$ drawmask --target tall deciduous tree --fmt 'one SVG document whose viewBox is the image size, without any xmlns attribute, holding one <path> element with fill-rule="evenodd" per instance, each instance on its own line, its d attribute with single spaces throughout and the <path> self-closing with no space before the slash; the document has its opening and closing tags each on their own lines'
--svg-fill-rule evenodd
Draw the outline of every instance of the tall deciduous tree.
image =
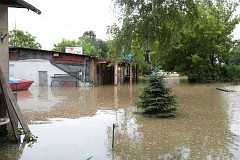
<svg viewBox="0 0 240 160">
<path fill-rule="evenodd" d="M 193 21 L 192 25 L 185 25 L 180 34 L 180 38 L 178 42 L 174 46 L 173 50 L 162 55 L 165 61 L 163 66 L 167 70 L 175 70 L 188 76 L 189 80 L 194 82 L 198 81 L 203 82 L 210 80 L 216 81 L 221 80 L 227 76 L 225 73 L 226 67 L 229 63 L 229 59 L 231 55 L 231 49 L 239 42 L 234 40 L 232 34 L 235 27 L 239 22 L 239 17 L 237 16 L 234 17 L 234 12 L 237 6 L 237 3 L 230 2 L 227 0 L 217 0 L 213 2 L 208 0 L 204 0 L 197 3 L 197 7 L 198 15 Z"/>
<path fill-rule="evenodd" d="M 95 35 L 94 31 L 87 31 L 83 33 L 83 36 L 79 37 L 79 41 L 82 42 L 84 42 L 91 45 L 92 46 L 94 46 L 91 48 L 95 50 L 91 53 L 88 54 L 90 54 L 101 58 L 105 58 L 107 57 L 108 47 L 107 43 L 104 41 L 100 39 L 97 39 L 96 37 L 96 33 Z"/>
<path fill-rule="evenodd" d="M 179 36 L 179 32 L 184 24 L 192 20 L 197 14 L 195 5 L 193 0 L 177 0 L 173 1 L 163 0 L 115 0 L 115 5 L 122 13 L 120 18 L 121 26 L 115 24 L 108 28 L 108 32 L 112 37 L 116 48 L 115 57 L 122 57 L 122 50 L 123 48 L 126 54 L 131 53 L 133 56 L 136 63 L 140 64 L 140 68 L 145 68 L 147 63 L 143 63 L 144 59 L 150 64 L 149 67 L 153 64 L 154 65 L 159 65 L 161 61 L 162 63 L 160 54 L 169 51 L 178 40 Z M 181 15 L 184 14 L 185 16 Z"/>
<path fill-rule="evenodd" d="M 9 34 L 9 46 L 12 47 L 19 47 L 35 49 L 41 49 L 41 47 L 40 43 L 36 42 L 36 37 L 27 32 L 25 32 L 21 30 L 15 29 L 17 30 L 11 30 Z"/>
<path fill-rule="evenodd" d="M 237 6 L 237 1 L 221 0 L 178 0 L 174 1 L 160 0 L 115 0 L 115 4 L 123 12 L 122 17 L 122 26 L 119 27 L 115 25 L 108 29 L 113 36 L 115 43 L 115 47 L 119 48 L 123 47 L 125 51 L 133 53 L 134 42 L 142 46 L 140 50 L 142 52 L 145 48 L 145 52 L 150 53 L 152 60 L 152 64 L 156 66 L 162 66 L 168 71 L 176 70 L 188 76 L 189 80 L 198 81 L 204 81 L 208 79 L 215 80 L 220 80 L 226 72 L 230 51 L 236 43 L 232 38 L 232 33 L 235 27 L 239 22 L 239 17 L 234 17 L 234 12 Z M 119 50 L 117 55 L 121 56 L 121 50 Z"/>
<path fill-rule="evenodd" d="M 166 0 L 115 0 L 116 6 L 123 12 L 121 17 L 122 21 L 122 25 L 120 29 L 116 29 L 116 25 L 114 25 L 109 29 L 110 33 L 115 35 L 117 43 L 122 46 L 127 52 L 131 52 L 132 41 L 136 41 L 143 45 L 144 49 L 146 44 L 147 45 L 146 49 L 147 51 L 149 46 L 151 52 L 151 47 L 156 41 L 160 43 L 159 51 L 165 50 L 169 49 L 172 45 L 177 39 L 176 35 L 180 29 L 186 21 L 182 14 L 183 12 L 189 18 L 193 18 L 195 13 L 195 5 L 193 0 L 174 0 L 176 1 Z"/>
</svg>

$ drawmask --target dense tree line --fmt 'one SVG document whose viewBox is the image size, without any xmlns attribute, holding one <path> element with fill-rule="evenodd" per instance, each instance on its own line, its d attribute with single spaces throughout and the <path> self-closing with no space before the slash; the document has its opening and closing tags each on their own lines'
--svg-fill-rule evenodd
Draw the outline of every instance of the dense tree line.
<svg viewBox="0 0 240 160">
<path fill-rule="evenodd" d="M 125 55 L 131 54 L 135 63 L 139 64 L 141 70 L 148 70 L 149 66 L 160 67 L 166 71 L 176 71 L 189 77 L 189 81 L 196 82 L 219 81 L 227 81 L 235 79 L 240 75 L 239 59 L 239 40 L 234 40 L 232 34 L 237 24 L 239 24 L 239 16 L 235 15 L 235 11 L 238 6 L 238 1 L 218 0 L 177 0 L 173 1 L 159 0 L 114 0 L 115 5 L 117 10 L 121 12 L 119 20 L 121 25 L 114 24 L 108 28 L 108 34 L 111 36 L 111 40 L 105 41 L 96 38 L 96 34 L 92 31 L 87 31 L 76 40 L 71 40 L 63 39 L 58 43 L 53 45 L 53 51 L 57 51 L 64 52 L 64 46 L 82 46 L 84 54 L 102 58 L 109 58 L 115 61 Z M 36 38 L 27 32 L 19 30 L 10 31 L 9 41 L 10 47 L 18 47 L 35 48 L 40 49 L 41 45 L 36 42 Z"/>
<path fill-rule="evenodd" d="M 238 45 L 239 41 L 233 40 L 232 34 L 235 27 L 239 22 L 239 16 L 233 16 L 238 4 L 236 1 L 218 0 L 213 1 L 209 0 L 197 0 L 199 1 L 189 0 L 163 1 L 164 0 L 115 0 L 116 7 L 122 11 L 122 26 L 112 25 L 108 32 L 113 35 L 114 39 L 115 52 L 116 56 L 120 56 L 122 54 L 119 49 L 122 47 L 126 51 L 135 54 L 136 60 L 143 59 L 143 55 L 150 54 L 152 61 L 150 61 L 153 66 L 160 66 L 167 71 L 177 71 L 182 74 L 187 75 L 190 81 L 194 82 L 198 82 L 230 80 L 234 77 L 231 70 L 233 69 L 238 73 L 236 65 L 232 65 L 230 60 L 232 56 L 234 47 Z"/>
<path fill-rule="evenodd" d="M 108 47 L 107 42 L 104 41 L 96 38 L 96 34 L 92 31 L 85 31 L 82 36 L 77 39 L 79 40 L 70 40 L 62 39 L 58 44 L 54 44 L 53 51 L 55 51 L 64 52 L 66 46 L 82 46 L 83 48 L 83 54 L 88 55 L 89 55 L 101 58 L 106 58 L 107 56 Z"/>
<path fill-rule="evenodd" d="M 87 31 L 83 33 L 84 34 L 77 39 L 79 40 L 72 40 L 62 39 L 59 43 L 55 44 L 54 45 L 52 50 L 55 51 L 63 52 L 65 51 L 65 47 L 70 46 L 82 46 L 84 49 L 84 54 L 93 56 L 101 58 L 107 58 L 108 46 L 107 42 L 96 38 L 96 34 L 92 31 Z M 36 37 L 32 35 L 28 32 L 24 32 L 24 31 L 18 29 L 14 29 L 9 32 L 9 46 L 12 47 L 19 47 L 35 49 L 40 49 L 42 48 L 40 43 L 36 42 Z"/>
</svg>

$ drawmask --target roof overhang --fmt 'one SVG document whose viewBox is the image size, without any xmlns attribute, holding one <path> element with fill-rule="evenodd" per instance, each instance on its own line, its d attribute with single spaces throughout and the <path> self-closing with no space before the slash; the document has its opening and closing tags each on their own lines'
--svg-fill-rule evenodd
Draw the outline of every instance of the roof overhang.
<svg viewBox="0 0 240 160">
<path fill-rule="evenodd" d="M 0 5 L 7 5 L 8 7 L 21 8 L 25 8 L 32 11 L 38 13 L 36 14 L 41 14 L 41 11 L 32 5 L 28 3 L 23 0 L 1 0 L 0 3 Z"/>
</svg>

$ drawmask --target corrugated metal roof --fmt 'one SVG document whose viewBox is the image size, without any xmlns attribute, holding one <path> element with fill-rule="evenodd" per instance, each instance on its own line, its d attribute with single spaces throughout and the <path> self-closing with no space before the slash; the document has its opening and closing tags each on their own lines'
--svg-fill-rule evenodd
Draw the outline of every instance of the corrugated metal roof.
<svg viewBox="0 0 240 160">
<path fill-rule="evenodd" d="M 36 14 L 41 14 L 41 11 L 32 5 L 28 3 L 23 0 L 0 0 L 0 5 L 7 5 L 9 7 L 20 8 L 24 8 L 32 10 L 32 11 L 38 13 Z"/>
</svg>

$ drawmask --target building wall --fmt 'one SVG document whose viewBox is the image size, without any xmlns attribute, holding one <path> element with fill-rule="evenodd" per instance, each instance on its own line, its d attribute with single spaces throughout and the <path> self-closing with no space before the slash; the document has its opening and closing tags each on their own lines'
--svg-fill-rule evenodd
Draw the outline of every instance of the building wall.
<svg viewBox="0 0 240 160">
<path fill-rule="evenodd" d="M 39 71 L 47 71 L 48 79 L 48 86 L 52 85 L 51 84 L 51 77 L 53 77 L 55 73 L 56 74 L 67 74 L 67 72 L 65 72 L 53 65 L 47 60 L 41 60 L 33 59 L 35 60 L 30 60 L 12 61 L 12 59 L 9 63 L 9 75 L 15 78 L 23 79 L 27 79 L 34 80 L 33 86 L 34 85 L 39 85 Z"/>
<path fill-rule="evenodd" d="M 0 64 L 2 69 L 4 73 L 6 78 L 8 79 L 8 73 L 9 69 L 8 62 L 9 58 L 8 43 L 8 35 L 2 41 L 0 38 Z M 8 7 L 3 5 L 0 5 L 0 36 L 5 36 L 3 35 L 8 34 L 8 11 Z"/>
</svg>

